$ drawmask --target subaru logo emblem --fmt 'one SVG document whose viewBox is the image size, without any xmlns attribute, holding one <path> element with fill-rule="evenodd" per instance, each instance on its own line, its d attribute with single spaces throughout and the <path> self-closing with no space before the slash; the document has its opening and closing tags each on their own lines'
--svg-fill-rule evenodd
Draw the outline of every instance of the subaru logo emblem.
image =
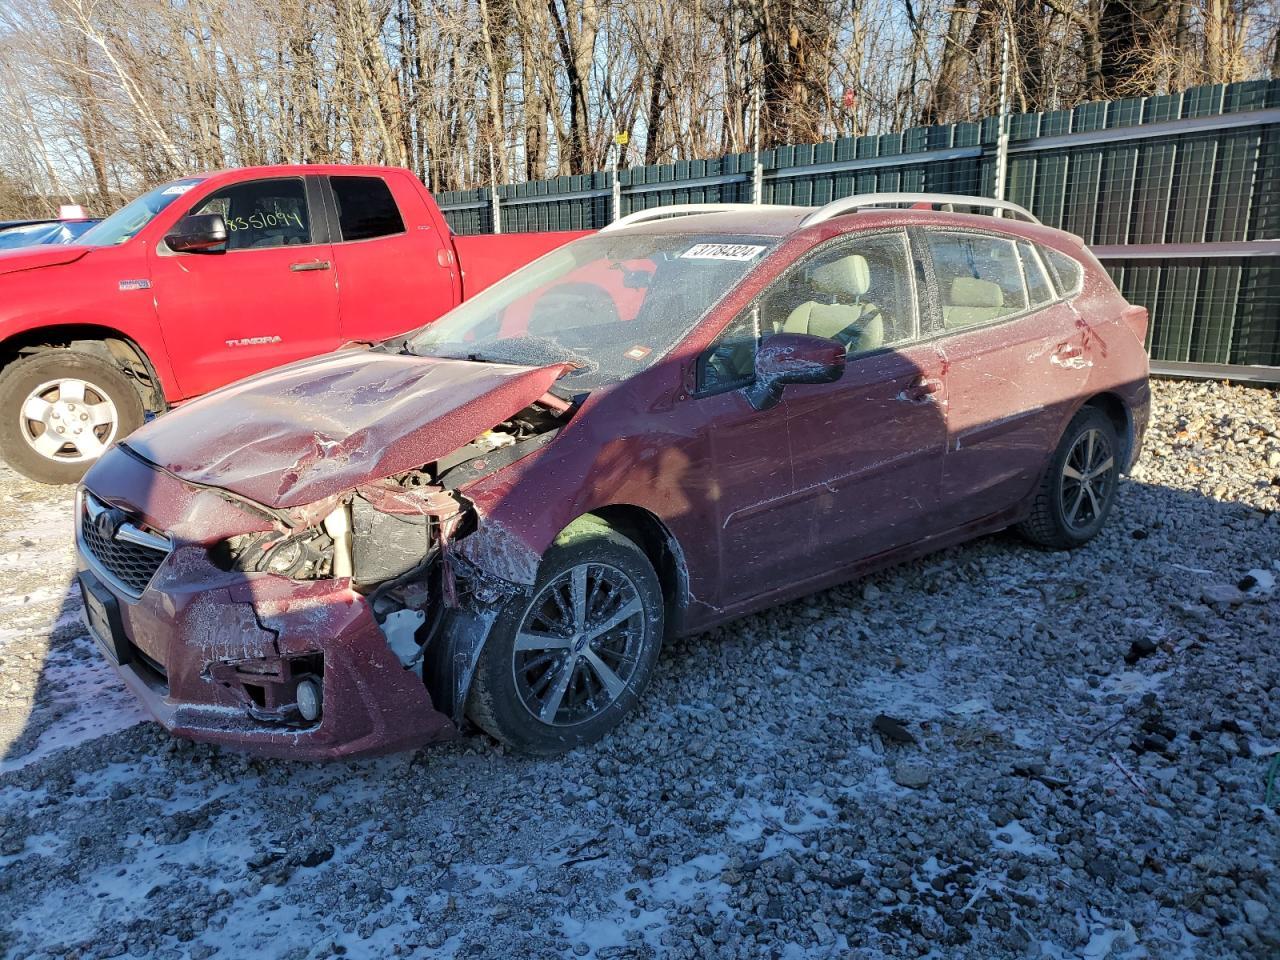
<svg viewBox="0 0 1280 960">
<path fill-rule="evenodd" d="M 118 508 L 112 508 L 101 511 L 93 521 L 95 530 L 103 540 L 113 540 L 117 532 L 126 520 L 126 514 Z"/>
</svg>

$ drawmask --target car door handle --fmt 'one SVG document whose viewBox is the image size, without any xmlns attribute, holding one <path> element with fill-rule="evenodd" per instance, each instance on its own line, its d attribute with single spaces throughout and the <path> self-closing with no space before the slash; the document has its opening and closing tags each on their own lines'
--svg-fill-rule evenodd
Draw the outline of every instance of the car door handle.
<svg viewBox="0 0 1280 960">
<path fill-rule="evenodd" d="M 916 402 L 929 400 L 941 389 L 941 380 L 931 379 L 922 375 L 916 378 L 906 390 L 900 395 L 900 399 Z"/>
<path fill-rule="evenodd" d="M 299 262 L 290 265 L 290 270 L 294 272 L 303 272 L 325 270 L 331 269 L 331 262 L 326 260 L 315 260 L 311 261 Z"/>
</svg>

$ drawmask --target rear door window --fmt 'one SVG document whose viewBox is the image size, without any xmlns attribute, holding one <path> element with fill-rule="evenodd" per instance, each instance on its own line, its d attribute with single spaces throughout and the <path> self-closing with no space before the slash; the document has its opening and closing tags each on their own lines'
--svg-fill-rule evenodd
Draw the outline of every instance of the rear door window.
<svg viewBox="0 0 1280 960">
<path fill-rule="evenodd" d="M 1032 306 L 1039 307 L 1047 304 L 1056 299 L 1055 291 L 1035 250 L 1032 245 L 1020 242 L 1018 246 Z"/>
<path fill-rule="evenodd" d="M 227 225 L 227 249 L 231 251 L 311 244 L 311 223 L 304 182 L 301 178 L 276 179 L 251 181 L 230 186 L 216 192 L 202 201 L 191 211 L 191 215 L 220 214 Z"/>
<path fill-rule="evenodd" d="M 1013 241 L 993 236 L 929 231 L 925 235 L 927 248 L 932 261 L 940 299 L 944 330 L 954 330 L 983 324 L 1024 312 L 1028 309 L 1028 296 L 1018 255 Z"/>
<path fill-rule="evenodd" d="M 403 220 L 387 183 L 379 177 L 335 176 L 329 178 L 337 206 L 341 240 L 346 242 L 370 239 L 403 233 L 405 229 Z"/>
</svg>

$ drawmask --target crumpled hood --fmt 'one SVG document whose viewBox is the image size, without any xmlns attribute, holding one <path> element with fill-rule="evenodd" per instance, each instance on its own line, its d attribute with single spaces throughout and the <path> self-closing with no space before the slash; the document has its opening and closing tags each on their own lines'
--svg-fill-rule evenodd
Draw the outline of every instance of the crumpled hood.
<svg viewBox="0 0 1280 960">
<path fill-rule="evenodd" d="M 77 261 L 90 252 L 91 247 L 68 245 L 37 245 L 29 247 L 0 252 L 0 275 L 50 266 L 64 265 Z"/>
<path fill-rule="evenodd" d="M 391 355 L 355 349 L 306 360 L 247 379 L 181 406 L 130 435 L 124 444 L 145 459 L 188 481 L 224 489 L 269 507 L 286 508 L 311 503 L 370 481 L 419 467 L 453 452 L 541 397 L 567 367 L 561 364 L 533 367 Z"/>
</svg>

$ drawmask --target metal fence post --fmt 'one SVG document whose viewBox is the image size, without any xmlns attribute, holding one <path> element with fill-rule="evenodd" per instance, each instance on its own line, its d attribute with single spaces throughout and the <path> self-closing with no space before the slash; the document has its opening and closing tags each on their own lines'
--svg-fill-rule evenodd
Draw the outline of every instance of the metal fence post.
<svg viewBox="0 0 1280 960">
<path fill-rule="evenodd" d="M 502 233 L 500 199 L 498 191 L 498 182 L 496 174 L 496 169 L 492 144 L 489 144 L 489 155 L 491 178 L 491 212 L 493 224 L 493 233 L 498 235 Z"/>
<path fill-rule="evenodd" d="M 1007 118 L 1008 104 L 1008 71 L 1010 31 L 1007 25 L 1003 35 L 998 126 L 994 196 L 998 200 L 1005 200 L 1009 139 Z M 996 210 L 994 215 L 1002 217 L 1002 211 Z"/>
<path fill-rule="evenodd" d="M 621 187 L 619 179 L 619 157 L 621 146 L 619 135 L 615 135 L 613 150 L 613 160 L 611 174 L 611 223 L 621 218 Z"/>
<path fill-rule="evenodd" d="M 752 204 L 759 205 L 763 203 L 763 172 L 760 161 L 761 109 L 761 100 L 758 88 L 754 91 L 753 102 L 753 124 L 754 130 L 752 194 Z"/>
</svg>

